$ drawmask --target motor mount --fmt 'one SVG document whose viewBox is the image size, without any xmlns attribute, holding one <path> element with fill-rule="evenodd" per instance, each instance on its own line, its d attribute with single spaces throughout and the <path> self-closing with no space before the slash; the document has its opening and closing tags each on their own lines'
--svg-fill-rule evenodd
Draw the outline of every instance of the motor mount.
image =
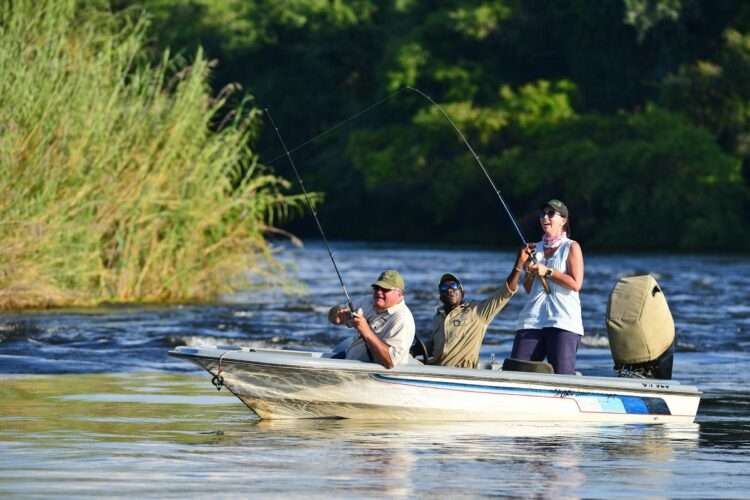
<svg viewBox="0 0 750 500">
<path fill-rule="evenodd" d="M 675 339 L 675 331 L 674 322 L 665 295 L 653 275 L 639 275 L 620 278 L 609 295 L 606 321 L 611 353 L 614 361 L 614 369 L 622 376 L 671 379 Z"/>
</svg>

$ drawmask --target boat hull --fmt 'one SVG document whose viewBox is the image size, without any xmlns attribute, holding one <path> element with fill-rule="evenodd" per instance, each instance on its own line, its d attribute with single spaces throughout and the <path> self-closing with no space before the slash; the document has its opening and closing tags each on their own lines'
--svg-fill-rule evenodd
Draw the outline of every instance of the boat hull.
<svg viewBox="0 0 750 500">
<path fill-rule="evenodd" d="M 320 353 L 300 352 L 178 348 L 169 354 L 189 360 L 204 368 L 263 419 L 308 418 L 339 418 L 379 420 L 502 421 L 556 421 L 638 423 L 694 422 L 701 394 L 696 388 L 669 381 L 536 374 L 479 369 L 462 369 L 416 365 L 409 365 L 388 370 L 376 364 L 321 358 Z"/>
</svg>

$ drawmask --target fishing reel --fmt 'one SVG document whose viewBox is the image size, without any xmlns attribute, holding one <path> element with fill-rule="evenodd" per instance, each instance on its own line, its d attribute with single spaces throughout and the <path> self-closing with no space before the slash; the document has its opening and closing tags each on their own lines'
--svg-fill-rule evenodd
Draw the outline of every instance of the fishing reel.
<svg viewBox="0 0 750 500">
<path fill-rule="evenodd" d="M 363 316 L 364 312 L 362 308 L 358 308 L 356 311 L 352 311 L 352 309 L 348 309 L 349 315 L 348 313 L 348 318 L 344 322 L 345 325 L 350 328 L 354 328 L 353 316 L 355 315 L 359 316 Z"/>
</svg>

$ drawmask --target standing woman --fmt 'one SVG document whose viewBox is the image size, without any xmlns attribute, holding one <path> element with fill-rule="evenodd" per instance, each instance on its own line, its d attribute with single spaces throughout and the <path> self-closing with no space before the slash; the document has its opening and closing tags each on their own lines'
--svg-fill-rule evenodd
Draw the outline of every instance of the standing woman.
<svg viewBox="0 0 750 500">
<path fill-rule="evenodd" d="M 539 216 L 544 239 L 540 242 L 528 246 L 535 255 L 536 264 L 529 262 L 527 269 L 528 278 L 545 277 L 550 289 L 549 293 L 545 292 L 539 279 L 527 279 L 523 285 L 529 295 L 527 303 L 520 314 L 511 357 L 522 360 L 542 361 L 546 357 L 557 374 L 575 374 L 576 353 L 583 331 L 579 292 L 583 284 L 584 268 L 581 246 L 575 241 L 570 239 L 569 213 L 565 204 L 558 199 L 551 199 L 543 206 Z"/>
</svg>

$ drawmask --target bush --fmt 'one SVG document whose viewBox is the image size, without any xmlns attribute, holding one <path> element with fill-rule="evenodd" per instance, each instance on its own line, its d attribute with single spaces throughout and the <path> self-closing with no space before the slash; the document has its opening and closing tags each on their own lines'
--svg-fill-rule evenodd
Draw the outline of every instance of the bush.
<svg viewBox="0 0 750 500">
<path fill-rule="evenodd" d="M 116 15 L 78 0 L 15 0 L 0 13 L 0 168 L 0 308 L 124 302 L 206 300 L 241 285 L 248 271 L 271 277 L 272 254 L 263 234 L 292 210 L 301 209 L 300 198 L 282 195 L 286 182 L 260 168 L 248 146 L 256 130 L 257 114 L 246 99 L 229 114 L 224 115 L 228 90 L 213 98 L 208 91 L 209 63 L 199 51 L 190 67 L 177 68 L 166 52 L 160 65 L 149 65 L 142 57 L 146 26 L 142 18 L 126 12 Z"/>
</svg>

